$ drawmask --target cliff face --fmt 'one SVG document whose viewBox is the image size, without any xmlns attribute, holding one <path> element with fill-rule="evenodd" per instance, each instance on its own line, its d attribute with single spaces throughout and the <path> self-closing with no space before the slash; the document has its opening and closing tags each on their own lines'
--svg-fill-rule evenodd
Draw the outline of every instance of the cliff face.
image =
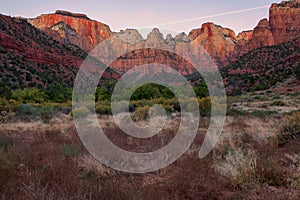
<svg viewBox="0 0 300 200">
<path fill-rule="evenodd" d="M 173 53 L 172 54 L 172 50 L 176 50 L 176 52 L 182 52 L 186 54 L 190 54 L 193 53 L 191 47 L 190 38 L 184 34 L 180 34 L 174 38 L 170 35 L 165 39 L 158 29 L 153 29 L 148 35 L 147 39 L 143 39 L 139 32 L 137 30 L 129 29 L 119 33 L 114 34 L 114 39 L 110 40 L 110 44 L 112 48 L 109 49 L 109 55 L 117 55 L 124 51 L 124 49 L 137 49 L 120 57 L 111 64 L 110 67 L 115 70 L 121 72 L 126 72 L 134 67 L 146 64 L 157 63 L 155 64 L 160 64 L 175 68 L 179 72 L 184 75 L 192 74 L 195 70 L 193 66 L 189 62 L 185 60 L 180 56 Z M 107 52 L 107 49 L 98 49 L 102 52 Z M 166 51 L 160 49 L 165 49 L 169 51 Z"/>
<path fill-rule="evenodd" d="M 84 50 L 88 52 L 103 41 L 113 35 L 117 38 L 129 40 L 138 41 L 135 47 L 143 48 L 150 45 L 154 47 L 159 47 L 159 45 L 164 45 L 168 48 L 175 49 L 182 53 L 186 46 L 190 46 L 187 52 L 192 54 L 196 54 L 197 45 L 204 48 L 220 68 L 227 65 L 248 52 L 258 48 L 280 44 L 295 39 L 300 36 L 300 4 L 298 0 L 297 1 L 283 2 L 279 4 L 271 4 L 269 15 L 269 19 L 262 19 L 254 29 L 253 31 L 245 31 L 237 35 L 231 30 L 212 23 L 204 23 L 201 28 L 190 31 L 188 36 L 184 34 L 180 34 L 174 37 L 168 35 L 165 39 L 158 29 L 153 30 L 144 40 L 137 30 L 131 29 L 117 33 L 112 33 L 109 27 L 105 24 L 89 19 L 85 14 L 75 14 L 64 11 L 58 11 L 54 14 L 43 15 L 36 18 L 28 20 L 34 26 L 44 31 L 49 35 L 62 42 L 76 44 Z M 163 57 L 155 53 L 146 51 L 143 53 L 135 54 L 135 63 L 132 61 L 125 61 L 125 57 L 120 61 L 114 63 L 113 68 L 122 72 L 126 72 L 131 68 L 138 65 L 144 59 L 154 61 L 158 61 L 164 63 Z M 127 42 L 115 41 L 112 48 L 102 49 L 107 54 L 114 54 L 122 48 L 126 49 L 128 46 Z M 179 69 L 185 73 L 191 73 L 191 69 L 185 69 L 179 62 L 175 62 Z M 165 55 L 166 60 L 169 57 Z M 131 60 L 133 56 L 129 56 Z M 126 62 L 127 66 L 123 66 Z"/>
<path fill-rule="evenodd" d="M 233 53 L 232 60 L 236 59 L 240 56 L 254 49 L 268 46 L 277 45 L 296 39 L 300 36 L 300 1 L 290 1 L 288 2 L 282 2 L 278 4 L 273 3 L 269 10 L 269 20 L 265 19 L 262 19 L 255 28 L 251 37 L 248 42 L 238 42 Z"/>
<path fill-rule="evenodd" d="M 299 37 L 300 27 L 300 1 L 298 0 L 297 1 L 283 2 L 279 4 L 272 4 L 272 5 L 269 11 L 269 15 L 270 27 L 274 38 L 275 44 L 279 44 L 290 40 Z"/>
<path fill-rule="evenodd" d="M 86 57 L 87 53 L 75 45 L 69 44 L 69 45 L 58 42 L 41 31 L 30 25 L 26 20 L 18 18 L 12 18 L 4 15 L 0 15 L 0 82 L 4 82 L 12 86 L 12 88 L 25 87 L 35 87 L 39 86 L 46 87 L 53 82 L 58 82 L 67 85 L 72 86 L 78 70 L 80 66 Z M 116 77 L 116 74 L 108 73 L 104 73 L 105 78 L 112 78 Z"/>
<path fill-rule="evenodd" d="M 251 35 L 251 37 L 246 40 L 243 39 L 237 42 L 236 47 L 235 45 L 232 58 L 233 60 L 235 59 L 254 49 L 261 48 L 259 47 L 271 46 L 275 44 L 273 35 L 271 29 L 271 28 L 267 19 L 262 19 L 259 23 L 255 28 Z"/>
<path fill-rule="evenodd" d="M 71 43 L 76 45 L 80 47 L 86 51 L 90 51 L 96 46 L 104 40 L 108 38 L 112 33 L 109 27 L 102 23 L 89 19 L 86 15 L 82 14 L 76 14 L 64 11 L 56 11 L 56 14 L 48 14 L 42 15 L 34 19 L 30 19 L 27 21 L 34 26 L 44 31 L 56 39 L 62 41 L 66 43 Z"/>
<path fill-rule="evenodd" d="M 199 45 L 203 46 L 203 47 L 211 56 L 218 66 L 224 66 L 228 64 L 229 64 L 231 54 L 234 49 L 236 41 L 237 41 L 236 34 L 232 30 L 216 25 L 212 23 L 206 23 L 202 25 L 201 29 L 192 30 L 189 34 L 190 37 Z"/>
</svg>

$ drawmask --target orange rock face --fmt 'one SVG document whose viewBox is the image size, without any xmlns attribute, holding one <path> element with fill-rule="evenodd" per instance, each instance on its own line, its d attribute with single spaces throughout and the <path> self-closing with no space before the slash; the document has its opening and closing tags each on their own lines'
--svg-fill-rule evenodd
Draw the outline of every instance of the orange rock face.
<svg viewBox="0 0 300 200">
<path fill-rule="evenodd" d="M 190 37 L 199 45 L 203 46 L 203 47 L 211 56 L 218 66 L 226 66 L 230 61 L 230 57 L 234 49 L 237 38 L 236 39 L 236 34 L 232 30 L 225 28 L 223 28 L 212 23 L 206 23 L 202 25 L 201 29 L 192 30 L 189 34 Z"/>
<path fill-rule="evenodd" d="M 98 22 L 94 20 L 90 20 L 86 15 L 82 14 L 75 14 L 64 11 L 56 11 L 56 14 L 48 14 L 42 15 L 34 19 L 30 19 L 27 21 L 34 26 L 44 31 L 49 34 L 56 39 L 62 40 L 67 43 L 71 43 L 76 45 L 80 47 L 86 51 L 90 51 L 96 46 L 104 40 L 108 38 L 112 33 L 109 27 L 102 23 Z"/>
<path fill-rule="evenodd" d="M 250 39 L 248 36 L 248 40 L 240 40 L 237 44 L 234 49 L 233 55 L 233 59 L 234 59 L 254 49 L 267 46 L 271 46 L 275 44 L 274 39 L 269 23 L 267 19 L 262 19 L 264 20 L 261 20 L 252 33 Z"/>
<path fill-rule="evenodd" d="M 75 45 L 66 45 L 57 41 L 45 34 L 41 31 L 31 26 L 26 20 L 18 18 L 12 18 L 4 15 L 0 15 L 0 46 L 2 50 L 0 53 L 0 66 L 2 66 L 2 71 L 0 71 L 0 75 L 5 77 L 15 77 L 10 79 L 6 79 L 6 81 L 19 86 L 24 86 L 33 87 L 38 85 L 48 86 L 52 80 L 71 86 L 76 76 L 77 71 L 82 64 L 87 55 L 87 53 Z M 118 78 L 118 74 L 108 70 L 104 75 L 105 78 Z M 12 68 L 19 73 L 18 74 L 19 81 L 15 78 L 16 74 L 11 74 L 8 68 Z M 31 78 L 27 80 L 24 78 L 29 74 Z M 91 65 L 97 67 L 97 63 L 91 63 Z M 0 82 L 4 80 L 0 78 Z"/>
<path fill-rule="evenodd" d="M 137 30 L 132 29 L 116 33 L 112 33 L 109 27 L 105 24 L 89 19 L 85 14 L 75 14 L 64 11 L 58 11 L 54 14 L 42 15 L 34 19 L 27 20 L 34 26 L 45 31 L 49 35 L 60 41 L 77 45 L 86 51 L 90 51 L 104 40 L 113 35 L 121 38 L 125 35 L 134 41 L 139 41 L 137 45 L 140 49 L 150 45 L 154 47 L 158 47 L 164 44 L 167 48 L 176 49 L 178 52 L 196 54 L 195 48 L 203 47 L 219 67 L 224 67 L 246 53 L 257 48 L 279 44 L 295 39 L 300 36 L 300 5 L 299 0 L 295 1 L 284 2 L 277 4 L 273 4 L 270 8 L 270 14 L 269 19 L 262 19 L 258 24 L 253 31 L 245 31 L 237 35 L 231 30 L 212 23 L 204 23 L 201 28 L 191 31 L 187 37 L 184 33 L 173 37 L 169 34 L 165 39 L 158 29 L 153 30 L 144 40 Z M 137 65 L 144 59 L 166 63 L 163 59 L 164 56 L 153 53 L 145 52 L 140 52 L 134 58 L 136 63 L 132 63 L 132 55 L 128 56 L 131 60 L 126 61 L 124 57 L 122 61 L 115 62 L 112 67 L 119 71 L 124 72 Z M 114 54 L 122 49 L 128 48 L 127 42 L 115 42 L 114 46 L 101 50 L 108 54 Z M 191 73 L 191 69 L 184 69 L 183 65 L 177 62 L 178 67 L 185 74 Z M 192 48 L 186 52 L 182 52 L 185 48 L 187 44 Z M 166 59 L 173 56 L 165 56 Z M 152 58 L 150 56 L 157 56 Z"/>
<path fill-rule="evenodd" d="M 270 27 L 274 38 L 275 44 L 279 44 L 290 40 L 299 37 L 300 27 L 300 1 L 298 0 L 297 1 L 283 2 L 279 4 L 272 4 L 272 5 L 269 11 L 269 15 Z"/>
<path fill-rule="evenodd" d="M 276 45 L 293 40 L 300 36 L 300 4 L 298 0 L 296 1 L 283 2 L 279 4 L 272 4 L 269 10 L 269 20 L 265 19 L 262 19 L 255 28 L 251 37 L 246 42 L 242 40 L 238 42 L 233 53 L 232 59 L 235 59 L 244 54 L 248 52 L 257 48 L 268 46 Z"/>
</svg>

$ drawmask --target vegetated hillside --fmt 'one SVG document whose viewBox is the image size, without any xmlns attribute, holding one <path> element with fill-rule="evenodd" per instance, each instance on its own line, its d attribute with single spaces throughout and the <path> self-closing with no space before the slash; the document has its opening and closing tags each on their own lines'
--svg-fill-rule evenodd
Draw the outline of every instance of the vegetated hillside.
<svg viewBox="0 0 300 200">
<path fill-rule="evenodd" d="M 87 53 L 76 46 L 71 44 L 62 44 L 34 27 L 25 20 L 20 18 L 12 18 L 4 15 L 0 15 L 0 81 L 11 87 L 13 89 L 25 87 L 46 87 L 55 82 L 65 85 L 71 86 L 75 78 L 80 65 L 86 57 Z M 109 69 L 109 73 L 105 73 L 105 77 L 112 78 L 113 72 Z"/>
<path fill-rule="evenodd" d="M 253 50 L 241 57 L 236 61 L 230 64 L 222 70 L 222 74 L 224 78 L 225 85 L 227 86 L 228 93 L 234 95 L 238 95 L 244 92 L 259 90 L 263 90 L 269 88 L 274 85 L 283 81 L 291 76 L 298 76 L 300 65 L 300 37 L 295 40 L 278 45 L 260 48 Z"/>
</svg>

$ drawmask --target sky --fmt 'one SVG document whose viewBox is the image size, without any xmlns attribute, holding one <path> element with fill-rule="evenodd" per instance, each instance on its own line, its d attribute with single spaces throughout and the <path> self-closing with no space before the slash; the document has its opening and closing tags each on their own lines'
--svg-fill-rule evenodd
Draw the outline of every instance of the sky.
<svg viewBox="0 0 300 200">
<path fill-rule="evenodd" d="M 35 0 L 10 0 L 1 2 L 0 13 L 12 16 L 20 16 L 28 18 L 33 18 L 42 14 L 53 13 L 58 9 L 87 14 L 89 18 L 108 24 L 113 31 L 123 30 L 127 28 L 149 28 L 156 27 L 172 32 L 183 32 L 188 33 L 191 29 L 200 28 L 202 23 L 209 22 L 213 22 L 224 27 L 233 29 L 237 33 L 246 30 L 251 30 L 256 26 L 260 19 L 268 18 L 268 7 L 273 3 L 278 3 L 281 1 L 271 0 L 216 0 L 212 1 L 206 0 L 155 0 L 102 0 L 51 0 L 47 1 Z"/>
</svg>

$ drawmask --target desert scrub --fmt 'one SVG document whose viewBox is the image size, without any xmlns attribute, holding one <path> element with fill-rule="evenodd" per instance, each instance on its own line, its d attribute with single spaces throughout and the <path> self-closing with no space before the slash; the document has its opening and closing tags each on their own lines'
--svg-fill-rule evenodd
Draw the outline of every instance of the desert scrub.
<svg viewBox="0 0 300 200">
<path fill-rule="evenodd" d="M 261 184 L 267 184 L 273 186 L 286 186 L 287 184 L 286 177 L 282 170 L 281 168 L 280 170 L 280 164 L 275 161 L 272 157 L 268 157 L 261 155 L 257 160 L 257 166 L 255 170 L 255 175 L 256 183 Z"/>
<path fill-rule="evenodd" d="M 51 106 L 43 106 L 39 108 L 39 113 L 41 118 L 43 122 L 48 123 L 52 118 L 54 114 L 54 108 Z"/>
<path fill-rule="evenodd" d="M 134 113 L 133 112 L 131 116 L 134 121 L 138 121 L 145 120 L 149 118 L 149 106 L 144 106 L 146 107 L 138 107 Z"/>
<path fill-rule="evenodd" d="M 295 112 L 290 115 L 286 115 L 283 121 L 279 127 L 278 141 L 277 141 L 279 146 L 286 144 L 289 140 L 292 140 L 296 138 L 299 138 L 300 134 L 300 112 L 298 111 L 299 112 Z"/>
<path fill-rule="evenodd" d="M 0 123 L 3 122 L 4 122 L 10 117 L 14 115 L 16 110 L 17 110 L 18 105 L 19 105 L 17 101 L 13 100 L 8 100 L 5 98 L 0 98 Z"/>
<path fill-rule="evenodd" d="M 80 145 L 76 144 L 64 144 L 60 149 L 61 154 L 65 157 L 77 157 L 80 153 L 81 149 Z"/>
<path fill-rule="evenodd" d="M 71 115 L 72 117 L 81 118 L 87 117 L 89 113 L 90 112 L 88 108 L 84 107 L 78 107 L 80 108 L 76 108 L 72 110 Z"/>
<path fill-rule="evenodd" d="M 99 101 L 97 102 L 96 103 L 96 113 L 99 114 L 111 114 L 111 108 L 110 101 Z"/>
<path fill-rule="evenodd" d="M 7 150 L 8 146 L 12 143 L 10 138 L 7 137 L 7 136 L 0 132 L 0 148 L 1 148 L 5 150 Z"/>
<path fill-rule="evenodd" d="M 2 186 L 4 185 L 10 180 L 14 177 L 16 170 L 15 171 L 15 166 L 14 155 L 13 157 L 11 148 L 9 148 L 5 150 L 4 148 L 0 147 L 0 185 Z"/>
<path fill-rule="evenodd" d="M 225 154 L 224 159 L 215 163 L 215 168 L 216 172 L 225 177 L 228 178 L 233 185 L 237 185 L 251 182 L 254 180 L 255 175 L 255 171 L 257 164 L 257 157 L 256 153 L 252 150 L 248 150 L 248 152 L 244 152 L 240 149 L 235 149 L 229 148 L 226 155 Z"/>
<path fill-rule="evenodd" d="M 286 103 L 282 100 L 277 100 L 273 101 L 270 105 L 271 106 L 286 106 Z"/>
<path fill-rule="evenodd" d="M 198 99 L 198 102 L 201 116 L 209 116 L 211 111 L 211 98 L 209 97 L 204 98 Z"/>
<path fill-rule="evenodd" d="M 38 109 L 29 104 L 20 104 L 22 105 L 18 106 L 16 114 L 18 118 L 20 118 L 22 120 L 26 121 L 30 121 L 34 119 L 39 116 L 39 114 Z"/>
</svg>

